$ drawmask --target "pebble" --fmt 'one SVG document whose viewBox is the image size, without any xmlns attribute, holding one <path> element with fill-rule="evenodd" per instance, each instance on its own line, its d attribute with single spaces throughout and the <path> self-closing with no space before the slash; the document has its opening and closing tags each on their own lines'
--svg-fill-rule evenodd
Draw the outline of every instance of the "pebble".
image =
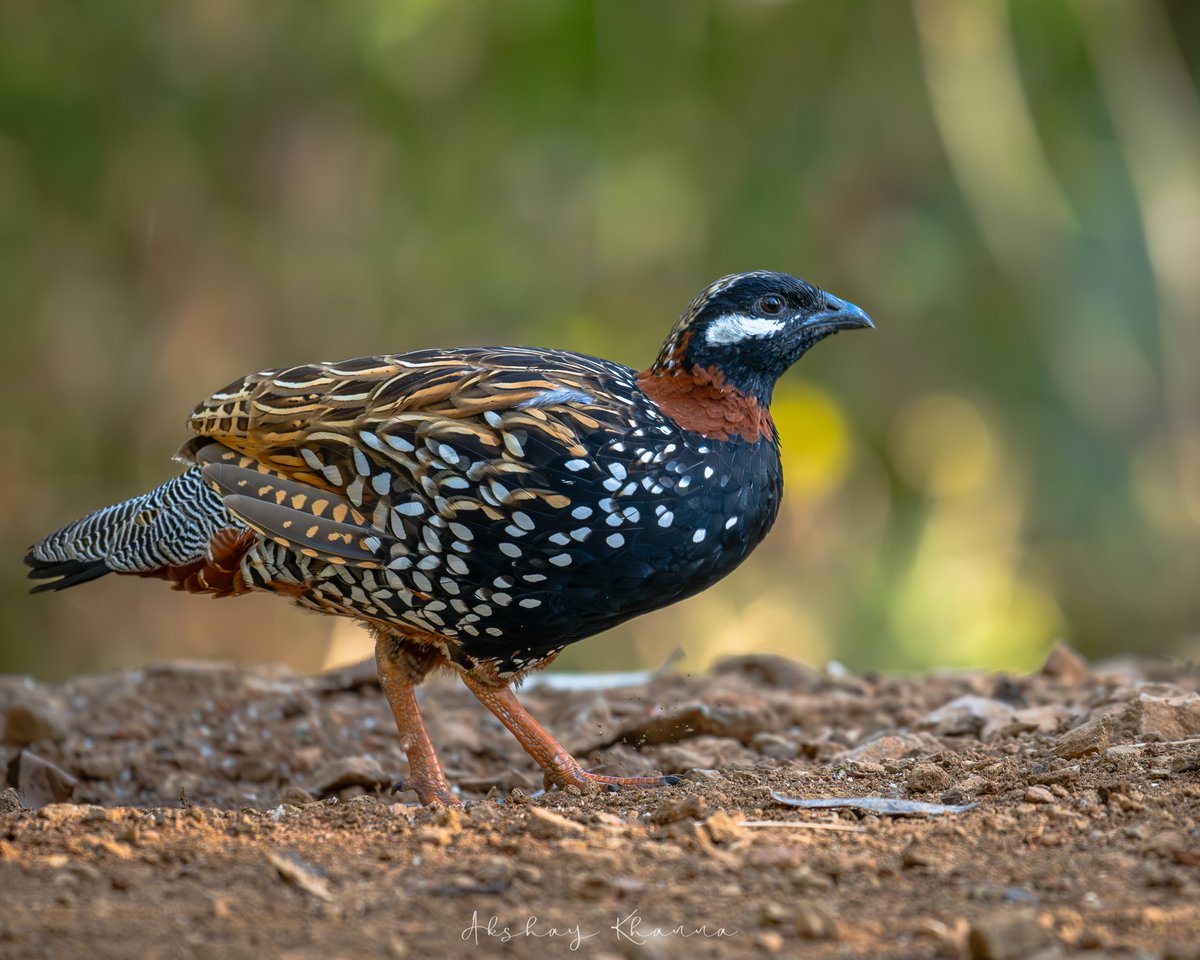
<svg viewBox="0 0 1200 960">
<path fill-rule="evenodd" d="M 1110 746 L 1111 736 L 1112 718 L 1106 714 L 1087 721 L 1061 735 L 1055 744 L 1055 752 L 1060 758 L 1073 759 L 1104 751 Z"/>
<path fill-rule="evenodd" d="M 32 691 L 5 711 L 2 731 L 4 742 L 16 746 L 26 746 L 40 740 L 59 740 L 65 736 L 66 727 L 62 707 L 47 698 L 38 696 Z"/>
<path fill-rule="evenodd" d="M 388 785 L 392 780 L 374 758 L 363 756 L 341 758 L 327 764 L 310 777 L 310 788 L 317 793 L 322 794 L 332 793 L 351 786 L 372 787 Z"/>
<path fill-rule="evenodd" d="M 1200 734 L 1200 693 L 1171 697 L 1157 697 L 1143 693 L 1139 699 L 1127 707 L 1125 715 L 1136 721 L 1136 728 L 1142 737 L 1165 740 L 1185 739 Z"/>
<path fill-rule="evenodd" d="M 684 819 L 703 820 L 708 814 L 708 809 L 704 796 L 699 794 L 678 800 L 664 800 L 655 811 L 652 816 L 653 822 L 660 825 L 670 824 Z"/>
<path fill-rule="evenodd" d="M 1046 787 L 1034 785 L 1027 788 L 1024 795 L 1024 800 L 1029 803 L 1042 804 L 1051 804 L 1055 803 L 1055 795 Z"/>
<path fill-rule="evenodd" d="M 886 760 L 897 760 L 907 756 L 927 756 L 941 751 L 943 747 L 936 739 L 925 735 L 904 733 L 906 734 L 886 734 L 870 740 L 847 752 L 842 759 L 847 762 L 880 762 Z"/>
<path fill-rule="evenodd" d="M 78 781 L 75 777 L 56 765 L 25 748 L 9 766 L 10 784 L 14 779 L 17 791 L 28 805 L 37 808 L 49 803 L 64 802 L 70 798 Z"/>
<path fill-rule="evenodd" d="M 704 822 L 702 826 L 712 842 L 717 845 L 730 845 L 745 836 L 745 828 L 741 827 L 738 822 L 725 811 L 717 811 L 709 816 Z"/>
<path fill-rule="evenodd" d="M 1041 670 L 1043 675 L 1055 678 L 1068 685 L 1078 685 L 1087 680 L 1091 674 L 1090 664 L 1080 653 L 1066 643 L 1059 641 L 1048 655 Z"/>
<path fill-rule="evenodd" d="M 797 934 L 803 938 L 813 940 L 833 940 L 838 938 L 837 920 L 826 909 L 813 903 L 802 902 L 797 909 L 795 916 L 795 925 Z"/>
<path fill-rule="evenodd" d="M 528 822 L 530 834 L 540 839 L 559 839 L 570 836 L 580 836 L 586 832 L 585 827 L 579 823 L 541 807 L 531 807 L 529 811 Z"/>
<path fill-rule="evenodd" d="M 968 946 L 972 960 L 1024 960 L 1047 942 L 1047 933 L 1037 922 L 1033 912 L 1023 910 L 1015 913 L 994 915 L 979 922 L 971 929 L 968 938 Z"/>
<path fill-rule="evenodd" d="M 941 767 L 931 763 L 924 763 L 914 766 L 909 772 L 906 780 L 908 791 L 921 793 L 945 790 L 953 782 L 951 776 Z"/>
<path fill-rule="evenodd" d="M 917 725 L 943 735 L 975 735 L 986 741 L 996 732 L 1013 722 L 1016 713 L 1012 705 L 996 699 L 974 695 L 966 695 L 957 698 L 932 711 L 919 720 Z"/>
</svg>

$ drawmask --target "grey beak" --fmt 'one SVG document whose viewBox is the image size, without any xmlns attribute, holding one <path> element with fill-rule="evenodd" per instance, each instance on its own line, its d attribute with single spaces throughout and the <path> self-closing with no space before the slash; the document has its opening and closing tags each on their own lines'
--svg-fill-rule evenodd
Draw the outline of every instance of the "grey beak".
<svg viewBox="0 0 1200 960">
<path fill-rule="evenodd" d="M 859 328 L 874 328 L 874 324 L 870 317 L 858 306 L 831 295 L 825 294 L 826 309 L 811 314 L 803 321 L 802 326 L 809 329 L 818 329 L 830 331 Z"/>
</svg>

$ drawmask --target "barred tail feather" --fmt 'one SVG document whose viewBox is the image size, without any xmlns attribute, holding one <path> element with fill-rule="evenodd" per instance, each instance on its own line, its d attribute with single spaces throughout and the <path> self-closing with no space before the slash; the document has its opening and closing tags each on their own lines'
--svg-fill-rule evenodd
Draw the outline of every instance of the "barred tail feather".
<svg viewBox="0 0 1200 960">
<path fill-rule="evenodd" d="M 64 589 L 102 576 L 110 572 L 166 577 L 182 587 L 180 570 L 192 571 L 213 558 L 210 548 L 221 531 L 228 531 L 239 542 L 246 527 L 226 513 L 219 496 L 206 486 L 198 468 L 192 468 L 145 494 L 95 512 L 51 534 L 33 546 L 24 559 L 31 579 L 46 581 L 32 588 L 32 592 Z"/>
</svg>

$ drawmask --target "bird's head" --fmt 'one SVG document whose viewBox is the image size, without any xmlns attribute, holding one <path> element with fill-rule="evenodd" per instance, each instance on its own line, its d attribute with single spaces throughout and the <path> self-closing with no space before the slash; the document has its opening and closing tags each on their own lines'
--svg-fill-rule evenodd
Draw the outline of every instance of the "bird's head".
<svg viewBox="0 0 1200 960">
<path fill-rule="evenodd" d="M 796 277 L 777 272 L 759 271 L 729 275 L 707 286 L 683 312 L 666 340 L 650 374 L 685 377 L 697 370 L 720 374 L 724 382 L 744 395 L 768 406 L 776 380 L 814 344 L 839 330 L 875 326 L 863 310 Z"/>
</svg>

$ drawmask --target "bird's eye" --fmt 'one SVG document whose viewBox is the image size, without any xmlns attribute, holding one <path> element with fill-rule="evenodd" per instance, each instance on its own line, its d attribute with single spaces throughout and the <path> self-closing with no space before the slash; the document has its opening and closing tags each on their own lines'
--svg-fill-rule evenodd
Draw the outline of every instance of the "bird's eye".
<svg viewBox="0 0 1200 960">
<path fill-rule="evenodd" d="M 762 297 L 759 302 L 759 308 L 764 314 L 773 315 L 780 313 L 784 306 L 784 302 L 781 296 L 773 294 L 769 294 Z"/>
</svg>

